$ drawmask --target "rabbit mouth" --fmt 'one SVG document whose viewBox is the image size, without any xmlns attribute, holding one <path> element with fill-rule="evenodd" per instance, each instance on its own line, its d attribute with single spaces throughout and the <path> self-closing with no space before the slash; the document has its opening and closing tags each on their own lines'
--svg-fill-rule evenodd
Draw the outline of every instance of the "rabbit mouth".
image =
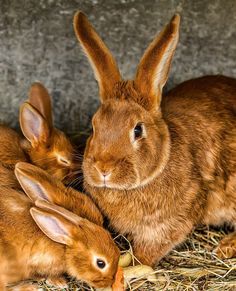
<svg viewBox="0 0 236 291">
<path fill-rule="evenodd" d="M 96 188 L 107 189 L 125 190 L 128 190 L 133 189 L 139 187 L 139 183 L 127 183 L 129 182 L 119 183 L 107 182 L 105 183 L 101 181 L 102 182 L 99 182 L 95 181 L 90 178 L 87 177 L 86 180 L 87 184 L 91 186 Z"/>
<path fill-rule="evenodd" d="M 94 280 L 90 282 L 88 282 L 90 285 L 95 287 L 96 288 L 107 288 L 112 286 L 114 280 L 106 279 L 97 279 L 99 280 Z"/>
<path fill-rule="evenodd" d="M 93 187 L 106 189 L 112 189 L 125 190 L 134 188 L 138 187 L 139 183 L 139 176 L 135 168 L 131 165 L 121 165 L 123 166 L 118 165 L 115 167 L 106 171 L 102 171 L 95 166 L 93 162 L 92 164 L 89 159 L 85 159 L 83 163 L 84 178 L 87 184 Z"/>
</svg>

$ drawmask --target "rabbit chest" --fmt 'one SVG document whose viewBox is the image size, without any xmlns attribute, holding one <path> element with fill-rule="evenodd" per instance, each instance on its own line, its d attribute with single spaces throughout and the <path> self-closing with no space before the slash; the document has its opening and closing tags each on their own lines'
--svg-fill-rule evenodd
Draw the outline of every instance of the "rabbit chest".
<svg viewBox="0 0 236 291">
<path fill-rule="evenodd" d="M 182 221 L 182 217 L 188 217 L 189 209 L 191 206 L 191 201 L 185 205 L 181 202 L 182 198 L 180 199 L 176 198 L 172 195 L 171 190 L 165 192 L 165 195 L 161 192 L 159 188 L 141 188 L 130 191 L 118 191 L 111 189 L 98 189 L 94 190 L 87 185 L 86 186 L 87 190 L 89 191 L 102 211 L 109 219 L 111 226 L 117 231 L 124 234 L 131 234 L 135 236 L 151 237 L 160 235 L 160 233 L 164 233 L 169 226 L 170 222 L 175 226 L 178 225 L 178 221 Z M 195 188 L 192 188 L 193 193 Z"/>
</svg>

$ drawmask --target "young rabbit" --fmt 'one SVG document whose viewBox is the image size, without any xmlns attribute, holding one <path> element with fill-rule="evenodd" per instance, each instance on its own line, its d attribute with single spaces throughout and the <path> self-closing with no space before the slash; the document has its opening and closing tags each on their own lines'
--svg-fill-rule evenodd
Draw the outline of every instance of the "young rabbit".
<svg viewBox="0 0 236 291">
<path fill-rule="evenodd" d="M 20 123 L 22 131 L 27 140 L 22 141 L 22 146 L 32 163 L 46 170 L 55 177 L 63 181 L 77 167 L 74 156 L 74 150 L 69 140 L 64 133 L 53 126 L 53 121 L 50 95 L 44 86 L 39 83 L 34 83 L 31 87 L 29 94 L 29 100 L 20 107 Z"/>
<path fill-rule="evenodd" d="M 197 224 L 201 223 L 219 225 L 225 222 L 236 223 L 236 80 L 228 77 L 220 76 L 208 76 L 188 81 L 178 86 L 162 98 L 162 90 L 167 80 L 171 62 L 178 42 L 180 17 L 176 14 L 170 22 L 152 42 L 145 52 L 138 67 L 134 81 L 123 81 L 114 58 L 82 12 L 76 12 L 74 19 L 74 27 L 76 35 L 92 66 L 99 85 L 101 105 L 92 120 L 93 132 L 87 142 L 83 164 L 85 187 L 103 212 L 107 215 L 113 228 L 122 234 L 129 234 L 132 239 L 135 254 L 141 262 L 151 265 L 155 264 L 172 249 L 184 240 Z M 236 233 L 219 246 L 223 253 L 229 246 L 230 256 L 235 254 Z"/>
<path fill-rule="evenodd" d="M 22 139 L 15 131 L 5 126 L 0 127 L 1 144 L 0 155 L 1 162 L 0 167 L 4 167 L 8 169 L 13 169 L 17 161 L 28 161 L 46 170 L 55 177 L 66 182 L 71 181 L 73 172 L 78 165 L 75 161 L 75 152 L 69 140 L 63 132 L 53 127 L 51 101 L 51 99 L 46 89 L 41 83 L 34 83 L 31 87 L 29 94 L 29 100 L 22 105 L 20 109 L 20 123 L 22 131 L 26 139 Z M 12 179 L 15 184 L 18 183 L 14 179 L 14 175 L 12 171 Z M 2 180 L 7 181 L 7 176 L 6 178 L 2 178 Z"/>
<path fill-rule="evenodd" d="M 61 207 L 51 204 L 47 201 L 37 200 L 35 208 L 27 196 L 19 194 L 16 190 L 4 188 L 1 188 L 0 203 L 0 282 L 1 290 L 5 290 L 7 284 L 15 283 L 21 280 L 30 279 L 48 278 L 52 282 L 60 283 L 61 287 L 65 287 L 62 277 L 64 273 L 86 282 L 96 288 L 111 286 L 114 280 L 118 265 L 119 251 L 108 232 L 101 227 Z M 27 191 L 35 191 L 35 195 L 41 196 L 41 187 L 47 189 L 48 181 L 43 181 L 40 175 L 35 178 L 35 182 L 28 183 L 29 177 L 21 171 L 18 176 L 18 168 L 16 167 L 17 176 L 21 184 L 27 184 Z M 58 191 L 55 187 L 54 192 Z"/>
</svg>

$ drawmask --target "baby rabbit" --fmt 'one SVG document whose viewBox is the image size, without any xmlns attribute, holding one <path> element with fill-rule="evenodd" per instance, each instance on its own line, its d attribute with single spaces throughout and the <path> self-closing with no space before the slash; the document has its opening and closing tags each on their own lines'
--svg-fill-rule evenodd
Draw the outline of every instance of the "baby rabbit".
<svg viewBox="0 0 236 291">
<path fill-rule="evenodd" d="M 177 245 L 183 241 L 196 225 L 201 223 L 217 225 L 227 222 L 235 224 L 236 220 L 236 80 L 228 77 L 220 76 L 208 76 L 187 81 L 175 88 L 162 98 L 162 90 L 167 80 L 172 59 L 178 42 L 180 17 L 176 14 L 170 22 L 152 42 L 145 52 L 138 67 L 134 80 L 122 81 L 118 67 L 112 55 L 82 12 L 76 12 L 74 19 L 74 27 L 76 35 L 92 66 L 99 85 L 101 105 L 92 120 L 93 132 L 87 142 L 83 164 L 85 182 L 84 186 L 110 221 L 115 230 L 123 234 L 129 234 L 132 239 L 135 254 L 142 263 L 153 265 Z M 236 233 L 226 243 L 221 245 L 221 250 L 231 249 L 230 255 L 236 255 L 236 250 L 231 251 L 236 242 Z"/>
<path fill-rule="evenodd" d="M 47 278 L 54 282 L 61 282 L 60 278 L 65 272 L 79 280 L 83 280 L 92 286 L 98 288 L 111 286 L 114 280 L 118 265 L 119 251 L 108 232 L 101 227 L 61 207 L 51 204 L 46 201 L 38 200 L 35 207 L 29 198 L 24 195 L 20 195 L 16 190 L 4 188 L 1 188 L 0 203 L 0 253 L 1 257 L 0 262 L 0 282 L 1 290 L 5 290 L 7 284 L 27 279 Z M 36 173 L 35 181 L 28 182 L 29 178 L 26 172 L 25 175 L 21 169 L 19 173 L 16 165 L 16 174 L 19 180 L 22 185 L 26 184 L 27 191 L 35 191 L 35 195 L 41 196 L 41 188 L 47 189 L 48 181 L 43 181 L 41 176 Z M 58 191 L 55 187 L 54 192 Z"/>
<path fill-rule="evenodd" d="M 71 180 L 73 171 L 78 167 L 77 163 L 75 161 L 75 155 L 74 150 L 69 140 L 63 132 L 53 127 L 51 101 L 51 99 L 46 89 L 41 83 L 34 83 L 31 87 L 29 94 L 29 100 L 22 105 L 20 109 L 20 123 L 22 131 L 26 139 L 22 139 L 15 131 L 5 126 L 0 126 L 0 140 L 2 145 L 0 151 L 0 157 L 1 163 L 0 168 L 4 167 L 8 169 L 13 169 L 17 161 L 28 161 L 46 170 L 55 177 L 66 182 Z M 12 179 L 14 183 L 14 175 L 12 171 Z M 2 180 L 7 181 L 7 179 Z"/>
</svg>

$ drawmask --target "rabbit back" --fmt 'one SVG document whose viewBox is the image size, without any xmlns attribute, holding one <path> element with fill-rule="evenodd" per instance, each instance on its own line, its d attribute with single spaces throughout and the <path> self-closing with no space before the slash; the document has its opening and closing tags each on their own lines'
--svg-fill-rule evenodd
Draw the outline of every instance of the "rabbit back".
<svg viewBox="0 0 236 291">
<path fill-rule="evenodd" d="M 236 218 L 236 213 L 234 209 L 236 204 L 236 101 L 236 80 L 232 78 L 218 75 L 216 76 L 207 76 L 187 81 L 181 84 L 169 92 L 163 99 L 162 109 L 163 117 L 169 126 L 173 141 L 175 138 L 175 130 L 171 131 L 171 128 L 181 128 L 179 135 L 188 140 L 191 157 L 191 163 L 196 176 L 198 176 L 203 189 L 206 189 L 206 206 L 202 223 L 222 225 L 222 221 L 233 222 Z M 176 122 L 180 126 L 173 126 Z"/>
</svg>

